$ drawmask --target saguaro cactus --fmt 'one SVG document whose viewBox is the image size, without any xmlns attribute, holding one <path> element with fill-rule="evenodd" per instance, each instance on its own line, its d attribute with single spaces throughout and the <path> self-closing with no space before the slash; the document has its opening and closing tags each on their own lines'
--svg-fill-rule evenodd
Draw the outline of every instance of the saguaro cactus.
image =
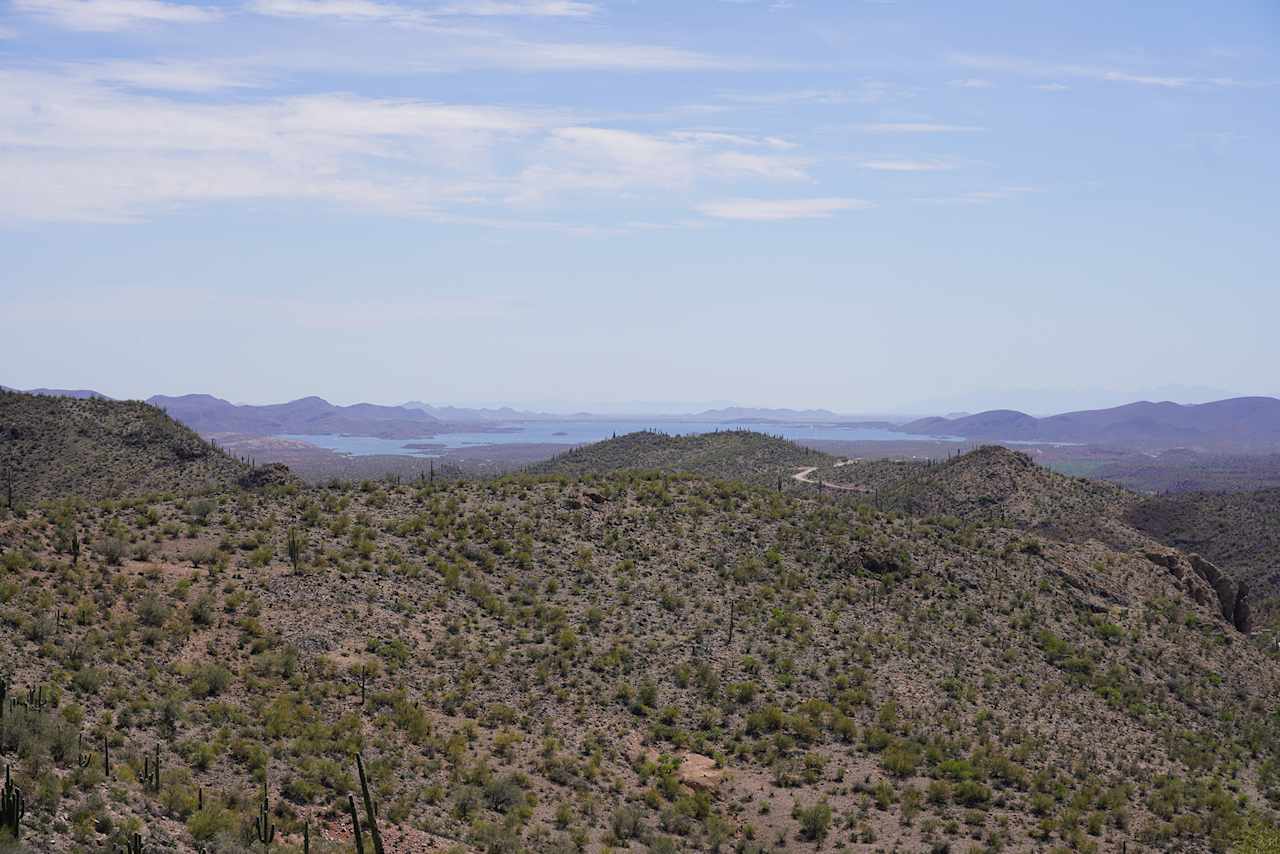
<svg viewBox="0 0 1280 854">
<path fill-rule="evenodd" d="M 258 815 L 255 819 L 255 830 L 257 839 L 267 848 L 275 837 L 275 825 L 270 821 L 267 786 L 264 780 L 263 787 L 263 794 Z"/>
<path fill-rule="evenodd" d="M 125 846 L 116 846 L 115 852 L 123 852 L 123 854 L 144 854 L 144 845 L 140 833 L 134 832 L 127 840 Z"/>
<path fill-rule="evenodd" d="M 377 813 L 376 806 L 371 795 L 361 753 L 356 754 L 359 777 L 366 814 L 375 854 L 385 854 L 376 821 Z"/>
<path fill-rule="evenodd" d="M 290 562 L 295 573 L 297 574 L 303 555 L 304 544 L 299 530 L 295 527 L 291 527 L 288 532 L 287 539 L 287 551 Z"/>
<path fill-rule="evenodd" d="M 157 742 L 154 752 L 154 761 L 144 756 L 144 785 L 152 791 L 158 793 L 161 787 L 161 767 L 160 748 Z"/>
<path fill-rule="evenodd" d="M 359 815 L 353 795 L 348 793 L 348 809 L 352 821 L 355 843 L 357 854 L 365 854 L 361 826 L 360 827 Z"/>
<path fill-rule="evenodd" d="M 21 822 L 25 814 L 25 801 L 22 791 L 11 781 L 10 767 L 6 765 L 5 774 L 5 784 L 0 794 L 0 826 L 8 830 L 15 840 L 20 838 Z"/>
</svg>

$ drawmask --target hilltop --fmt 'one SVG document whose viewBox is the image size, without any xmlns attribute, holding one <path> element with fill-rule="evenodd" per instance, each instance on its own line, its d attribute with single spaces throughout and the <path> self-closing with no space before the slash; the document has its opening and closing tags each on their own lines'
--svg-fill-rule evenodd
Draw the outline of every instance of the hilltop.
<svg viewBox="0 0 1280 854">
<path fill-rule="evenodd" d="M 727 430 L 717 432 L 680 436 L 656 432 L 642 431 L 579 447 L 529 468 L 530 473 L 570 475 L 599 474 L 630 469 L 690 473 L 714 478 L 731 479 L 762 485 L 776 484 L 780 478 L 788 484 L 797 467 L 829 465 L 835 461 L 830 456 L 787 440 L 753 431 Z"/>
<path fill-rule="evenodd" d="M 1100 542 L 1121 553 L 1144 555 L 1183 578 L 1191 579 L 1197 590 L 1203 581 L 1211 590 L 1224 619 L 1247 633 L 1253 626 L 1251 589 L 1247 579 L 1233 575 L 1197 552 L 1185 556 L 1167 551 L 1165 542 L 1134 525 L 1130 516 L 1142 498 L 1114 484 L 1064 475 L 1035 463 L 1029 455 L 999 446 L 986 446 L 941 462 L 851 461 L 814 473 L 828 483 L 854 488 L 877 506 L 924 517 L 948 517 L 959 523 L 995 524 L 1070 543 Z M 1202 595 L 1187 587 L 1190 595 Z"/>
<path fill-rule="evenodd" d="M 1090 536 L 1117 545 L 1123 545 L 1127 538 L 1112 525 L 1139 497 L 1111 483 L 1064 475 L 1036 463 L 1029 455 L 993 444 L 941 461 L 856 461 L 819 473 L 830 482 L 860 485 L 879 505 L 922 516 L 954 516 L 968 522 L 995 521 L 1065 539 L 1079 539 Z"/>
<path fill-rule="evenodd" d="M 250 470 L 245 464 L 229 456 L 145 402 L 120 402 L 96 397 L 76 397 L 0 392 L 0 489 L 7 491 L 11 480 L 15 504 L 75 496 L 89 499 L 154 492 L 181 492 L 231 488 Z"/>
</svg>

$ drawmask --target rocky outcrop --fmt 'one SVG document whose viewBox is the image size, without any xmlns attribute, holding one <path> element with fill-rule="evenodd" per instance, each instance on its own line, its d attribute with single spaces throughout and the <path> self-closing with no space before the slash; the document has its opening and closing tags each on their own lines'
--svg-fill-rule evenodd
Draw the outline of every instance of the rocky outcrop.
<svg viewBox="0 0 1280 854">
<path fill-rule="evenodd" d="M 277 485 L 288 485 L 296 480 L 289 468 L 284 463 L 270 463 L 254 467 L 248 474 L 240 478 L 239 485 L 247 489 L 254 489 Z"/>
<path fill-rule="evenodd" d="M 1252 631 L 1252 616 L 1249 598 L 1249 589 L 1247 583 L 1241 581 L 1239 585 L 1233 615 L 1233 623 L 1239 631 L 1247 634 Z"/>
<path fill-rule="evenodd" d="M 1197 554 L 1191 554 L 1185 557 L 1175 552 L 1148 551 L 1145 556 L 1153 563 L 1166 569 L 1177 579 L 1185 583 L 1190 582 L 1188 593 L 1201 604 L 1207 604 L 1210 600 L 1205 591 L 1205 586 L 1212 592 L 1219 610 L 1224 620 L 1243 633 L 1249 633 L 1252 628 L 1252 618 L 1247 584 L 1236 581 L 1212 563 Z M 1193 574 L 1187 572 L 1188 564 Z"/>
<path fill-rule="evenodd" d="M 1224 618 L 1242 632 L 1247 633 L 1251 630 L 1251 615 L 1249 606 L 1247 585 L 1239 584 L 1213 564 L 1196 553 L 1188 556 L 1192 568 L 1216 591 L 1221 612 Z"/>
</svg>

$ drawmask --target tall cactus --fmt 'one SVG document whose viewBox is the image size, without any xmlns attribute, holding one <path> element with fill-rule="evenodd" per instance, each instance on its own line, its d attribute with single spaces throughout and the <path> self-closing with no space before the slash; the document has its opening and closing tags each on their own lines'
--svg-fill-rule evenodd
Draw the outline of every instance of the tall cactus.
<svg viewBox="0 0 1280 854">
<path fill-rule="evenodd" d="M 357 854 L 365 854 L 363 839 L 358 810 L 353 795 L 348 793 L 348 809 L 352 821 L 355 843 Z"/>
<path fill-rule="evenodd" d="M 21 822 L 25 814 L 25 801 L 22 791 L 11 781 L 10 767 L 6 764 L 5 775 L 5 784 L 0 794 L 0 827 L 6 828 L 15 840 L 20 839 Z"/>
<path fill-rule="evenodd" d="M 153 792 L 158 793 L 161 787 L 161 769 L 160 746 L 156 743 L 154 753 L 154 761 L 144 756 L 144 785 Z"/>
<path fill-rule="evenodd" d="M 371 795 L 365 770 L 362 755 L 357 753 L 357 763 L 359 776 L 369 829 L 371 834 L 375 854 L 385 854 L 377 824 L 377 809 Z"/>
<path fill-rule="evenodd" d="M 140 833 L 134 832 L 127 840 L 125 846 L 117 846 L 113 849 L 119 854 L 144 854 L 144 845 Z"/>
<path fill-rule="evenodd" d="M 258 841 L 262 842 L 265 847 L 269 847 L 275 836 L 275 825 L 270 821 L 267 785 L 264 780 L 263 787 L 263 793 L 258 815 L 255 819 L 255 831 Z"/>
<path fill-rule="evenodd" d="M 84 751 L 83 736 L 81 732 L 78 737 L 77 758 L 77 763 L 80 768 L 86 768 L 92 763 L 92 754 Z"/>
</svg>

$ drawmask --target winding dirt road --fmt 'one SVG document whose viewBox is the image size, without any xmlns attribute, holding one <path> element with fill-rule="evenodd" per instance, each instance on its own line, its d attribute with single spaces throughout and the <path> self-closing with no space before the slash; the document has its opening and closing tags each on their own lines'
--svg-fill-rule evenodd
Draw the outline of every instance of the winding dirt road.
<svg viewBox="0 0 1280 854">
<path fill-rule="evenodd" d="M 824 489 L 830 489 L 838 491 L 860 493 L 866 493 L 866 490 L 856 486 L 830 483 L 812 479 L 811 475 L 819 467 L 806 467 L 792 475 L 792 479 L 802 483 L 818 486 Z M 836 467 L 847 465 L 850 461 L 836 463 Z"/>
</svg>

